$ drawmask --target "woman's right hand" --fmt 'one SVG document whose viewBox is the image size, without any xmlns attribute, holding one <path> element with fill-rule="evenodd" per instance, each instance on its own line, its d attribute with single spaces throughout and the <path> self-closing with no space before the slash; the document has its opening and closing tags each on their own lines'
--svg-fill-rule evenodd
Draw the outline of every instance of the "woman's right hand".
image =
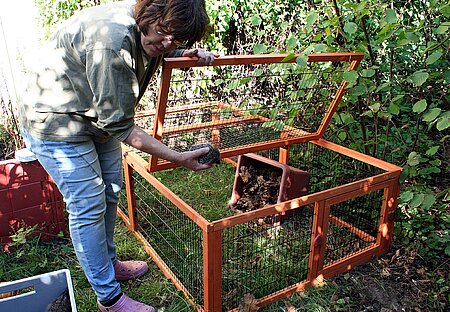
<svg viewBox="0 0 450 312">
<path fill-rule="evenodd" d="M 198 162 L 198 157 L 199 157 L 209 152 L 209 147 L 205 147 L 203 148 L 191 151 L 188 151 L 180 153 L 179 159 L 180 159 L 178 163 L 179 164 L 184 167 L 188 168 L 194 171 L 198 171 L 203 170 L 210 168 L 213 164 L 202 164 Z"/>
<path fill-rule="evenodd" d="M 129 135 L 124 142 L 142 151 L 172 162 L 176 164 L 190 169 L 196 171 L 202 170 L 210 168 L 213 164 L 202 164 L 198 162 L 198 157 L 209 152 L 209 148 L 207 147 L 191 151 L 181 152 L 181 153 L 171 149 L 158 140 L 151 136 L 139 127 L 135 125 Z"/>
</svg>

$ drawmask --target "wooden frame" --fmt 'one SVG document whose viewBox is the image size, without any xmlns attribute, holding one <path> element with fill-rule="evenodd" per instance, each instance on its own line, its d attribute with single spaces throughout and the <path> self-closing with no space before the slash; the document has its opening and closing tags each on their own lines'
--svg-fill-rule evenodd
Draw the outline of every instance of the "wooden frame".
<svg viewBox="0 0 450 312">
<path fill-rule="evenodd" d="M 128 210 L 128 214 L 119 209 L 118 213 L 133 233 L 143 244 L 145 249 L 166 276 L 171 279 L 177 288 L 182 291 L 197 311 L 222 311 L 222 263 L 223 259 L 222 240 L 224 230 L 234 226 L 290 210 L 298 210 L 307 205 L 313 205 L 314 213 L 311 232 L 308 267 L 308 274 L 306 279 L 258 299 L 258 306 L 264 307 L 307 287 L 319 284 L 325 279 L 349 270 L 356 265 L 369 261 L 373 256 L 385 253 L 391 247 L 394 217 L 399 191 L 399 178 L 402 168 L 327 141 L 321 138 L 333 115 L 345 90 L 346 83 L 343 81 L 316 133 L 306 133 L 296 137 L 288 138 L 220 151 L 223 158 L 251 152 L 280 148 L 279 161 L 286 164 L 289 160 L 290 146 L 304 142 L 308 142 L 328 150 L 380 169 L 382 173 L 349 183 L 310 194 L 284 202 L 210 222 L 153 176 L 151 172 L 173 167 L 170 163 L 161 163 L 153 156 L 147 162 L 142 157 L 123 146 L 123 157 Z M 137 228 L 136 203 L 134 196 L 133 172 L 139 174 L 200 229 L 203 237 L 203 303 L 195 302 L 194 297 L 162 259 Z M 341 202 L 371 193 L 377 191 L 383 191 L 382 206 L 380 210 L 377 235 L 373 236 L 336 216 L 331 213 L 331 207 Z M 331 263 L 324 264 L 326 246 L 329 222 L 343 228 L 367 243 L 367 247 Z M 153 132 L 154 137 L 160 140 L 165 131 L 176 133 L 177 128 L 164 129 L 164 117 L 167 112 L 176 110 L 166 107 L 172 68 L 197 67 L 195 60 L 189 58 L 167 59 L 164 66 Z M 246 64 L 266 64 L 285 60 L 286 55 L 261 55 L 257 56 L 225 56 L 216 60 L 214 66 Z M 362 59 L 362 53 L 326 53 L 310 55 L 309 62 L 345 61 L 350 63 L 349 69 L 355 70 Z M 211 106 L 223 105 L 218 102 L 209 102 Z M 194 127 L 211 127 L 211 123 Z M 227 123 L 240 122 L 240 120 L 228 120 Z M 181 109 L 191 109 L 197 106 L 190 106 Z M 295 58 L 288 61 L 294 62 Z"/>
</svg>

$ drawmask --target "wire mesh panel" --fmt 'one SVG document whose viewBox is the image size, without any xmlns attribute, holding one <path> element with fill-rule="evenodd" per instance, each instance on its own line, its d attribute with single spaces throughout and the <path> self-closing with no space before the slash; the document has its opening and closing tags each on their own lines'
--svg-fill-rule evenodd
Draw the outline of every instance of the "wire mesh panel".
<svg viewBox="0 0 450 312">
<path fill-rule="evenodd" d="M 196 303 L 203 304 L 203 257 L 202 234 L 201 229 L 142 177 L 136 176 L 134 181 L 136 200 L 136 210 L 138 225 L 138 230 L 189 292 L 194 298 Z"/>
<path fill-rule="evenodd" d="M 326 246 L 326 252 L 324 262 L 325 266 L 362 250 L 375 244 L 378 231 L 378 225 L 382 203 L 384 190 L 381 189 L 376 191 L 354 198 L 339 203 L 331 206 L 328 227 Z"/>
<path fill-rule="evenodd" d="M 386 172 L 381 169 L 358 160 L 322 147 L 312 143 L 307 142 L 290 146 L 289 159 L 288 164 L 293 167 L 306 171 L 310 174 L 309 193 L 314 193 L 377 175 Z M 274 149 L 260 152 L 261 155 L 276 160 L 279 158 L 279 149 Z"/>
<path fill-rule="evenodd" d="M 119 209 L 123 211 L 125 215 L 128 215 L 128 206 L 127 202 L 126 189 L 124 188 L 122 188 L 120 192 L 118 206 Z"/>
<path fill-rule="evenodd" d="M 307 205 L 299 208 L 296 214 L 280 226 L 275 226 L 263 220 L 256 220 L 228 228 L 223 230 L 223 263 L 222 276 L 223 280 L 222 303 L 225 310 L 238 307 L 244 295 L 250 293 L 260 298 L 299 282 L 306 280 L 308 273 L 308 265 L 310 249 L 311 233 L 313 214 L 313 209 Z"/>
<path fill-rule="evenodd" d="M 239 155 L 238 150 L 246 149 L 259 150 L 267 149 L 267 144 L 271 144 L 275 147 L 284 145 L 288 142 L 295 142 L 305 141 L 307 137 L 318 137 L 326 127 L 343 94 L 345 83 L 343 76 L 346 71 L 356 68 L 362 55 L 356 54 L 333 54 L 326 56 L 309 55 L 308 61 L 295 62 L 295 56 L 273 56 L 230 58 L 225 57 L 217 59 L 213 66 L 193 67 L 188 70 L 182 69 L 177 59 L 167 59 L 163 70 L 160 95 L 154 109 L 139 112 L 136 117 L 146 119 L 146 122 L 138 121 L 139 125 L 152 132 L 153 136 L 175 150 L 186 151 L 194 144 L 209 142 L 219 149 L 224 157 Z M 155 158 L 152 162 L 152 172 L 157 164 L 162 161 Z"/>
<path fill-rule="evenodd" d="M 311 143 L 294 145 L 292 148 L 290 163 L 295 167 L 307 171 L 311 174 L 311 192 L 315 192 L 324 190 L 367 178 L 379 174 L 386 172 L 381 169 L 350 157 L 333 151 Z"/>
</svg>

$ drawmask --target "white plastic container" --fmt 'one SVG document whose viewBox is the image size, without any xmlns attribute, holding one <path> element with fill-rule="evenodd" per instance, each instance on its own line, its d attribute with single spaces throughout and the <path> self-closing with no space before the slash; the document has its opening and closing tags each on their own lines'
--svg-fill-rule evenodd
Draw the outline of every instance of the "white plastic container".
<svg viewBox="0 0 450 312">
<path fill-rule="evenodd" d="M 67 269 L 60 270 L 6 283 L 0 284 L 0 295 L 5 293 L 8 297 L 0 299 L 0 311 L 4 311 L 36 312 L 41 312 L 48 311 L 56 299 L 62 295 L 68 289 L 71 310 L 68 311 L 76 312 L 77 311 L 70 271 Z"/>
</svg>

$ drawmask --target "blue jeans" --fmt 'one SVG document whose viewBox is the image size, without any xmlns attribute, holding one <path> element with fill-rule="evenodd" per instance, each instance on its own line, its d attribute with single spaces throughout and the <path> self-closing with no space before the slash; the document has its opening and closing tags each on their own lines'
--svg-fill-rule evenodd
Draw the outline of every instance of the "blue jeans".
<svg viewBox="0 0 450 312">
<path fill-rule="evenodd" d="M 73 143 L 43 140 L 32 136 L 22 127 L 21 131 L 27 146 L 35 155 L 57 185 L 64 198 L 69 218 L 69 229 L 76 254 L 88 280 L 95 292 L 99 301 L 110 300 L 121 292 L 120 285 L 115 279 L 114 264 L 116 260 L 116 251 L 113 239 L 119 193 L 123 182 L 122 169 L 121 148 L 119 140 L 112 139 L 105 143 L 98 143 L 91 141 Z"/>
</svg>

